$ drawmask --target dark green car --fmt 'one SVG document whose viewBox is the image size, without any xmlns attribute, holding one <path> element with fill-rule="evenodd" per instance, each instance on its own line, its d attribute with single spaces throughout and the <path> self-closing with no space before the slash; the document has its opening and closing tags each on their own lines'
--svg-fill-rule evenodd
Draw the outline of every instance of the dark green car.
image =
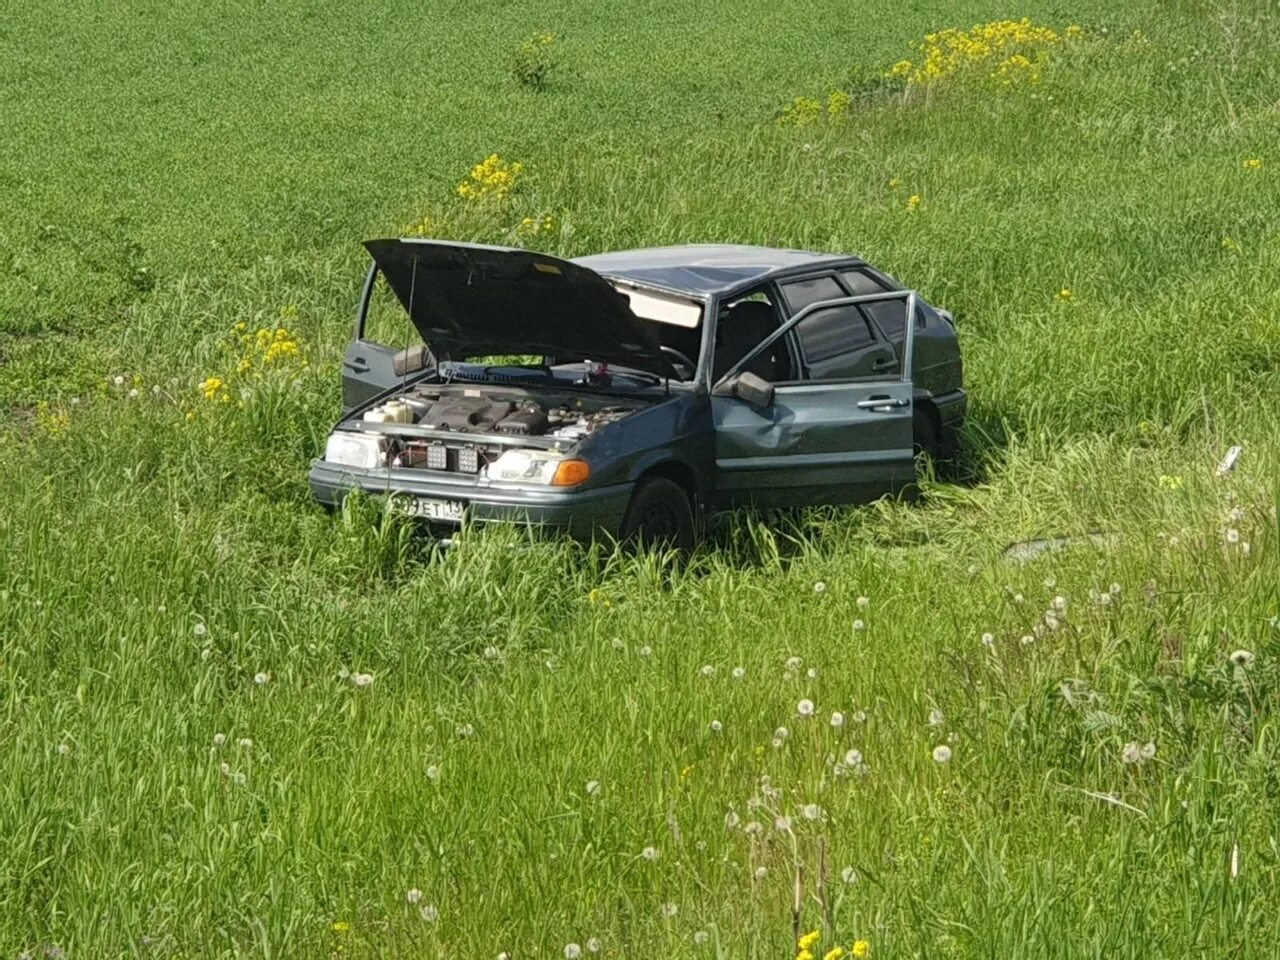
<svg viewBox="0 0 1280 960">
<path fill-rule="evenodd" d="M 373 257 L 344 364 L 344 413 L 309 475 L 317 499 L 336 505 L 349 489 L 389 495 L 394 506 L 448 532 L 463 522 L 526 522 L 565 530 L 581 538 L 600 534 L 691 547 L 710 512 L 744 505 L 777 506 L 863 502 L 900 489 L 914 480 L 916 450 L 947 456 L 965 412 L 961 359 L 952 318 L 856 257 L 730 245 L 695 245 L 608 253 L 570 261 L 516 249 L 412 239 L 386 239 L 365 244 Z M 392 315 L 412 323 L 412 341 L 381 336 L 375 327 Z"/>
</svg>

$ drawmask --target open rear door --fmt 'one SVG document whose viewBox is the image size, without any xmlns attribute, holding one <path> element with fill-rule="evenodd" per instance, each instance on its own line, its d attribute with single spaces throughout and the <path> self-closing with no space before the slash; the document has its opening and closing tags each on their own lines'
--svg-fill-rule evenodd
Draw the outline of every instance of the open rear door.
<svg viewBox="0 0 1280 960">
<path fill-rule="evenodd" d="M 347 345 L 342 362 L 343 409 L 346 414 L 376 396 L 402 383 L 407 376 L 434 365 L 431 354 L 409 321 L 398 301 L 384 283 L 379 283 L 379 271 L 375 264 L 370 269 L 362 291 L 353 338 Z"/>
</svg>

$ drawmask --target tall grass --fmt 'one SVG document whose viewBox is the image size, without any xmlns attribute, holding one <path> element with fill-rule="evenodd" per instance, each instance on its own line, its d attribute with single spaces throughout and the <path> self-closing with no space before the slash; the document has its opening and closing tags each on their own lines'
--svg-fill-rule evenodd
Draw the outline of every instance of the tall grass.
<svg viewBox="0 0 1280 960">
<path fill-rule="evenodd" d="M 1086 36 L 1056 57 L 1039 86 L 1004 90 L 979 74 L 930 89 L 860 95 L 847 116 L 795 128 L 773 120 L 796 95 L 821 98 L 895 62 L 927 30 L 1010 14 L 978 1 L 943 11 L 814 3 L 802 10 L 645 4 L 621 27 L 567 1 L 511 11 L 450 5 L 367 18 L 337 4 L 233 18 L 190 4 L 84 12 L 35 5 L 6 20 L 0 70 L 15 147 L 0 157 L 1 457 L 6 480 L 0 535 L 0 956 L 563 956 L 571 943 L 615 957 L 792 957 L 796 930 L 821 929 L 819 952 L 865 939 L 873 957 L 1273 956 L 1280 628 L 1277 381 L 1277 22 L 1270 8 L 1246 4 L 1094 6 L 1077 13 Z M 337 365 L 363 267 L 357 241 L 426 218 L 445 236 L 536 245 L 567 255 L 653 243 L 724 240 L 860 252 L 958 315 L 973 409 L 963 486 L 927 480 L 923 501 L 782 517 L 727 517 L 688 566 L 501 531 L 474 532 L 444 555 L 366 501 L 331 517 L 310 503 L 304 473 L 337 411 Z M 469 204 L 453 187 L 493 151 L 526 165 L 522 186 L 500 205 Z M 511 50 L 544 28 L 558 34 L 556 82 L 535 95 L 510 77 Z M 238 322 L 298 337 L 299 358 L 242 372 Z M 1005 548 L 1032 538 L 1064 538 L 1027 560 Z M 198 383 L 225 377 L 228 402 L 206 400 Z M 521 236 L 522 221 L 550 214 L 556 229 Z M 1016 10 L 1065 28 L 1051 4 Z M 1245 452 L 1225 476 L 1216 467 L 1233 443 Z"/>
</svg>

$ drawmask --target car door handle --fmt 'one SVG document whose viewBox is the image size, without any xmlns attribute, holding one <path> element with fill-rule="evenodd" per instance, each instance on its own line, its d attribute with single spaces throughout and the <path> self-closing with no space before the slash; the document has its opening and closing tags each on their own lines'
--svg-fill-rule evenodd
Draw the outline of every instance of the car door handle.
<svg viewBox="0 0 1280 960">
<path fill-rule="evenodd" d="M 883 397 L 873 397 L 863 400 L 857 402 L 857 407 L 861 409 L 867 409 L 875 411 L 887 411 L 894 408 L 900 408 L 908 406 L 910 401 L 904 398 L 894 398 L 885 396 Z"/>
<path fill-rule="evenodd" d="M 364 373 L 368 372 L 370 368 L 368 363 L 363 357 L 358 357 L 351 359 L 344 359 L 343 366 L 355 373 Z"/>
<path fill-rule="evenodd" d="M 882 357 L 876 359 L 872 364 L 873 370 L 879 371 L 888 369 L 897 366 L 897 362 L 896 358 Z"/>
</svg>

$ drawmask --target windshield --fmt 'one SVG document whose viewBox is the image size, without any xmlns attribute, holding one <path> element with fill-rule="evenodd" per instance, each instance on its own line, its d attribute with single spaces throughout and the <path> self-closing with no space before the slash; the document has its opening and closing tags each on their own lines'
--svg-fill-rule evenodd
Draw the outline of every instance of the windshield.
<svg viewBox="0 0 1280 960">
<path fill-rule="evenodd" d="M 672 363 L 678 378 L 683 381 L 693 381 L 700 352 L 704 326 L 702 322 L 704 307 L 700 302 L 654 290 L 642 289 L 617 281 L 612 281 L 614 288 L 627 297 L 632 311 L 661 346 L 664 354 Z"/>
</svg>

